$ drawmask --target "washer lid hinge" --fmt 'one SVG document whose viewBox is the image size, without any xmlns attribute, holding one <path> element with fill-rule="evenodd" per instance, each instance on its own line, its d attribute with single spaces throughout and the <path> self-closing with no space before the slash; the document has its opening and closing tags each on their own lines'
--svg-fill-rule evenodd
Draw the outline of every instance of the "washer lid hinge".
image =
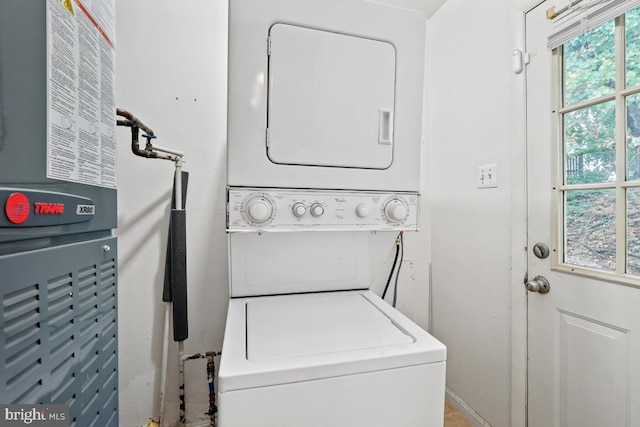
<svg viewBox="0 0 640 427">
<path fill-rule="evenodd" d="M 271 54 L 271 38 L 272 37 L 268 36 L 267 41 L 267 55 L 270 56 Z"/>
</svg>

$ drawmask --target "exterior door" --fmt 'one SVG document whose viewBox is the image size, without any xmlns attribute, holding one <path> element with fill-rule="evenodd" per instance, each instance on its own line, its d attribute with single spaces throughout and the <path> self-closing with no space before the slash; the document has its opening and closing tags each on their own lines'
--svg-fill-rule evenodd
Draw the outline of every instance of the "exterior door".
<svg viewBox="0 0 640 427">
<path fill-rule="evenodd" d="M 553 5 L 546 1 L 526 14 L 526 47 L 531 59 L 526 71 L 527 87 L 527 148 L 528 282 L 533 290 L 528 293 L 528 427 L 566 426 L 571 427 L 640 426 L 640 289 L 628 280 L 604 279 L 602 274 L 589 274 L 589 268 L 572 271 L 570 265 L 564 265 L 563 232 L 553 233 L 554 224 L 565 224 L 563 217 L 557 214 L 557 206 L 568 208 L 567 198 L 558 194 L 554 166 L 563 173 L 564 156 L 558 160 L 552 98 L 553 54 L 545 47 L 549 24 L 544 12 Z M 545 278 L 549 285 L 549 293 L 535 292 L 536 288 L 544 289 Z M 582 206 L 577 215 L 588 215 L 588 207 Z M 550 250 L 550 255 L 544 259 L 544 247 L 538 243 L 546 245 Z"/>
</svg>

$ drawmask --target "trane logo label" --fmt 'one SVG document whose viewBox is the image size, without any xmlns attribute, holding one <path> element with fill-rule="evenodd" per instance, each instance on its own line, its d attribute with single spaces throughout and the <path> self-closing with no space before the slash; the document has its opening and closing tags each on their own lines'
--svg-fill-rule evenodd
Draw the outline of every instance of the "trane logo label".
<svg viewBox="0 0 640 427">
<path fill-rule="evenodd" d="M 95 213 L 95 205 L 77 205 L 76 214 L 79 215 L 94 215 Z"/>
<path fill-rule="evenodd" d="M 65 206 L 63 203 L 43 203 L 37 202 L 33 205 L 35 205 L 35 214 L 44 214 L 59 215 L 63 215 Z"/>
<path fill-rule="evenodd" d="M 36 227 L 65 225 L 91 221 L 95 216 L 96 207 L 91 199 L 74 195 L 49 191 L 29 190 L 21 191 L 17 189 L 0 187 L 0 200 L 4 200 L 4 219 L 0 211 L 0 229 L 6 227 Z"/>
<path fill-rule="evenodd" d="M 20 224 L 26 221 L 29 216 L 30 212 L 30 204 L 28 198 L 24 194 L 20 193 L 12 193 L 8 198 L 5 205 L 5 213 L 9 221 L 14 224 Z"/>
</svg>

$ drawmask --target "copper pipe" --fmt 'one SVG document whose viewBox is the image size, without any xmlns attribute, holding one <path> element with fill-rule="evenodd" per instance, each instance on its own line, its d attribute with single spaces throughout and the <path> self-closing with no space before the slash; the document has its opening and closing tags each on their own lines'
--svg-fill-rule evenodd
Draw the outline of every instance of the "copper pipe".
<svg viewBox="0 0 640 427">
<path fill-rule="evenodd" d="M 143 130 L 150 136 L 154 136 L 154 132 L 149 127 L 145 125 L 136 117 L 131 113 L 124 109 L 116 108 L 116 114 L 119 116 L 124 117 L 133 123 L 134 126 L 139 128 Z"/>
</svg>

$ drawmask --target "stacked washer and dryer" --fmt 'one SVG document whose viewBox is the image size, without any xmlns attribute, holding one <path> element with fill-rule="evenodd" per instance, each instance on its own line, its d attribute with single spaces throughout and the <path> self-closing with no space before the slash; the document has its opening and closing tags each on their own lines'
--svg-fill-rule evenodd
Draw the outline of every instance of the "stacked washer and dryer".
<svg viewBox="0 0 640 427">
<path fill-rule="evenodd" d="M 229 2 L 228 177 L 227 227 L 229 242 L 230 295 L 218 384 L 219 422 L 221 427 L 263 426 L 268 427 L 320 426 L 335 427 L 434 427 L 443 425 L 446 349 L 443 345 L 368 289 L 401 231 L 418 230 L 424 47 L 426 17 L 421 13 L 363 0 L 234 0 Z"/>
</svg>

